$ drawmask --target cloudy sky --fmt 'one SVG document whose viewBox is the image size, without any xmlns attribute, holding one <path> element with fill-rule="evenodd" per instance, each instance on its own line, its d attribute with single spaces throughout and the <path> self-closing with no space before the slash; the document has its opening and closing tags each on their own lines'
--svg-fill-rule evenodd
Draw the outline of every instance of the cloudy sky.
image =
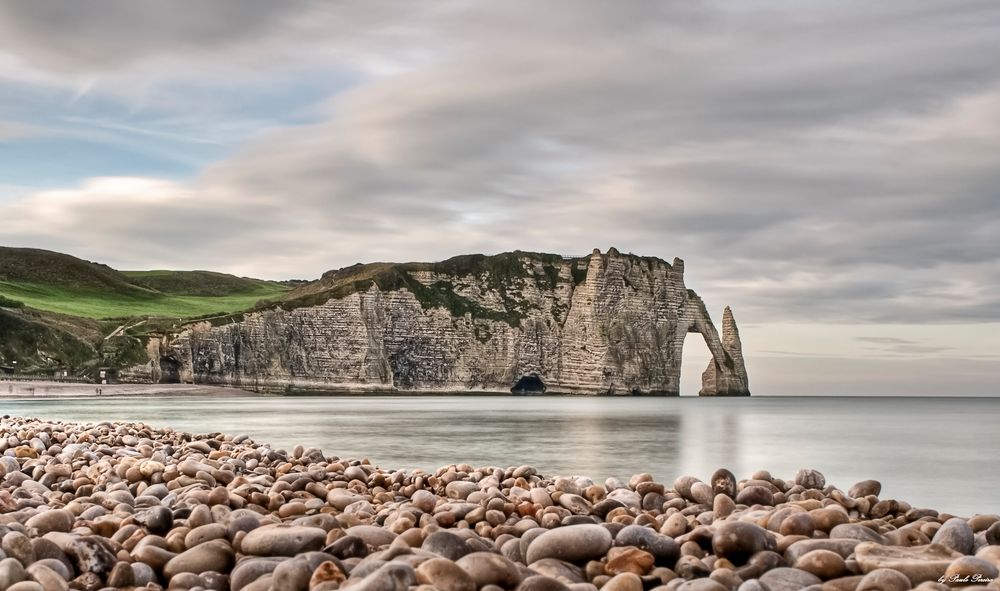
<svg viewBox="0 0 1000 591">
<path fill-rule="evenodd" d="M 688 281 L 718 315 L 730 303 L 743 330 L 753 391 L 763 394 L 996 394 L 1000 368 L 1000 5 L 996 0 L 635 2 L 322 2 L 255 0 L 94 0 L 90 2 L 0 0 L 0 243 L 63 251 L 120 268 L 205 268 L 268 278 L 314 278 L 327 269 L 373 260 L 435 260 L 461 253 L 520 249 L 583 255 L 595 247 L 687 260 Z M 685 385 L 694 390 L 708 351 L 691 336 Z"/>
</svg>

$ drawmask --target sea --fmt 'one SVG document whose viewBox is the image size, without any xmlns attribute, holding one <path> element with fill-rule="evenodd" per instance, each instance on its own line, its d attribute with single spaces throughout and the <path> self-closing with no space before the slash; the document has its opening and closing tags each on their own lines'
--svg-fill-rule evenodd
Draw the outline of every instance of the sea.
<svg viewBox="0 0 1000 591">
<path fill-rule="evenodd" d="M 452 464 L 507 467 L 528 464 L 547 475 L 588 476 L 596 482 L 646 472 L 667 485 L 682 474 L 707 479 L 717 468 L 726 467 L 742 479 L 761 469 L 788 480 L 802 467 L 820 470 L 828 481 L 845 491 L 858 480 L 875 479 L 882 483 L 882 498 L 904 500 L 912 505 L 965 516 L 981 513 L 1000 513 L 1000 399 L 941 397 L 768 397 L 734 398 L 540 397 L 470 396 L 211 396 L 0 400 L 0 414 L 90 422 L 128 420 L 199 433 L 249 434 L 254 440 L 288 450 L 300 443 L 342 458 L 365 458 L 385 468 L 429 471 Z"/>
</svg>

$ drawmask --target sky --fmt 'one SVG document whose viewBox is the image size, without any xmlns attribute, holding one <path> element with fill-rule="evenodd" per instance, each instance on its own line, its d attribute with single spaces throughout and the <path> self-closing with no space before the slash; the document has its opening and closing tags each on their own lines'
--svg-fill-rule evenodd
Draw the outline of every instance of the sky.
<svg viewBox="0 0 1000 591">
<path fill-rule="evenodd" d="M 655 2 L 570 0 L 542 2 L 332 2 L 252 0 L 0 1 L 0 244 L 54 249 L 123 269 L 209 269 L 265 278 L 307 278 L 360 261 L 440 260 L 461 253 L 523 250 L 582 255 L 596 248 L 686 260 L 686 277 L 716 315 L 731 304 L 742 332 L 752 391 L 762 394 L 895 394 L 996 395 L 1000 372 L 1000 4 L 994 0 Z M 692 392 L 710 355 L 695 336 L 689 336 L 683 383 Z"/>
</svg>

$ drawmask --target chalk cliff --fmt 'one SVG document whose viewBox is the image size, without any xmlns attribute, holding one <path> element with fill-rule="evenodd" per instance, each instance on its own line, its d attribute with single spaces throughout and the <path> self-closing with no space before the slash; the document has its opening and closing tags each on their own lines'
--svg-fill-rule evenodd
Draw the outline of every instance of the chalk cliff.
<svg viewBox="0 0 1000 591">
<path fill-rule="evenodd" d="M 615 249 L 575 258 L 520 252 L 492 256 L 470 255 L 435 263 L 357 265 L 327 273 L 318 281 L 295 290 L 280 301 L 245 314 L 191 324 L 179 333 L 154 336 L 148 343 L 149 362 L 122 373 L 131 380 L 229 385 L 256 391 L 347 390 L 374 391 L 512 391 L 528 393 L 678 395 L 683 343 L 688 332 L 702 333 L 714 359 L 704 374 L 701 395 L 749 395 L 747 379 L 736 323 L 727 307 L 721 339 L 701 299 L 684 285 L 684 262 L 622 254 Z"/>
</svg>

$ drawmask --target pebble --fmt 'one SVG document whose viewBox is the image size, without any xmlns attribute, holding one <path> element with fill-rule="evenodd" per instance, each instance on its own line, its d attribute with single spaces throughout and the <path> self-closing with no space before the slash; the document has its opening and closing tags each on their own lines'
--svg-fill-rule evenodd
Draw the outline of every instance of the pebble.
<svg viewBox="0 0 1000 591">
<path fill-rule="evenodd" d="M 817 549 L 806 553 L 799 558 L 794 563 L 794 567 L 801 570 L 808 572 L 824 580 L 834 579 L 844 575 L 847 569 L 844 557 L 837 553 L 829 550 Z"/>
<path fill-rule="evenodd" d="M 408 565 L 400 563 L 390 562 L 385 564 L 350 587 L 355 591 L 407 591 L 410 586 L 416 583 L 416 576 L 414 570 Z"/>
<path fill-rule="evenodd" d="M 735 565 L 744 565 L 751 556 L 763 550 L 771 549 L 772 543 L 768 533 L 764 528 L 751 523 L 739 521 L 728 521 L 715 528 L 711 538 L 712 549 L 717 556 L 728 560 Z"/>
<path fill-rule="evenodd" d="M 781 521 L 779 529 L 780 534 L 784 536 L 801 535 L 811 537 L 815 529 L 815 524 L 811 515 L 806 512 L 797 512 L 787 516 Z"/>
<path fill-rule="evenodd" d="M 498 585 L 504 588 L 514 587 L 520 580 L 519 571 L 515 563 L 500 555 L 489 552 L 473 552 L 459 559 L 455 564 L 468 574 L 478 588 L 487 585 Z"/>
<path fill-rule="evenodd" d="M 6 555 L 15 559 L 25 566 L 29 565 L 35 561 L 35 556 L 30 539 L 22 533 L 17 531 L 9 531 L 2 539 L 0 543 L 0 547 Z"/>
<path fill-rule="evenodd" d="M 416 578 L 418 583 L 430 585 L 442 591 L 475 591 L 477 587 L 476 581 L 461 567 L 451 560 L 444 558 L 434 558 L 421 563 L 416 570 Z"/>
<path fill-rule="evenodd" d="M 815 575 L 805 571 L 794 568 L 784 567 L 779 567 L 770 570 L 763 574 L 759 579 L 768 591 L 799 591 L 811 585 L 818 585 L 822 583 L 821 579 Z"/>
<path fill-rule="evenodd" d="M 190 573 L 199 574 L 208 571 L 226 572 L 234 561 L 234 553 L 227 541 L 213 540 L 198 545 L 179 554 L 168 561 L 163 569 L 163 574 L 168 579 L 179 573 Z"/>
<path fill-rule="evenodd" d="M 848 495 L 853 498 L 860 498 L 870 496 L 879 496 L 881 492 L 881 483 L 876 480 L 864 480 L 853 485 L 849 490 Z"/>
<path fill-rule="evenodd" d="M 829 508 L 819 508 L 808 512 L 812 518 L 814 527 L 817 530 L 828 533 L 835 527 L 844 523 L 848 523 L 850 518 L 846 511 Z"/>
<path fill-rule="evenodd" d="M 725 585 L 709 578 L 703 578 L 684 582 L 676 587 L 677 591 L 730 591 Z"/>
<path fill-rule="evenodd" d="M 612 547 L 607 553 L 607 562 L 605 566 L 605 572 L 609 575 L 616 575 L 626 572 L 630 572 L 642 576 L 649 572 L 652 568 L 655 562 L 655 557 L 650 553 L 633 546 Z"/>
<path fill-rule="evenodd" d="M 770 489 L 759 485 L 751 485 L 745 487 L 737 494 L 736 503 L 749 506 L 758 505 L 774 505 L 774 495 Z"/>
<path fill-rule="evenodd" d="M 911 587 L 911 581 L 904 573 L 887 568 L 879 568 L 867 573 L 859 582 L 855 591 L 908 591 Z"/>
<path fill-rule="evenodd" d="M 7 591 L 47 591 L 42 585 L 34 581 L 23 581 L 14 584 L 7 588 Z"/>
<path fill-rule="evenodd" d="M 261 527 L 250 531 L 241 541 L 240 547 L 243 553 L 261 556 L 294 556 L 298 553 L 322 549 L 326 539 L 326 532 L 320 528 L 299 526 L 274 525 Z"/>
<path fill-rule="evenodd" d="M 622 573 L 610 578 L 604 585 L 600 587 L 601 591 L 643 591 L 643 581 L 639 576 L 633 573 Z"/>
<path fill-rule="evenodd" d="M 523 580 L 517 587 L 517 591 L 569 591 L 570 587 L 558 579 L 542 575 L 533 575 Z"/>
<path fill-rule="evenodd" d="M 604 569 L 600 562 L 594 561 L 590 562 L 585 569 L 569 563 L 555 559 L 550 558 L 546 558 L 533 563 L 530 570 L 545 576 L 563 581 L 568 584 L 582 583 L 604 573 Z"/>
<path fill-rule="evenodd" d="M 345 533 L 349 536 L 353 536 L 359 538 L 365 543 L 370 546 L 375 547 L 391 544 L 396 537 L 396 534 L 386 529 L 372 525 L 358 525 L 346 528 Z"/>
<path fill-rule="evenodd" d="M 306 555 L 301 555 L 295 558 L 281 562 L 272 573 L 273 591 L 297 591 L 307 589 L 313 574 L 314 568 L 310 563 Z"/>
<path fill-rule="evenodd" d="M 346 575 L 338 564 L 330 560 L 326 560 L 318 565 L 314 572 L 313 571 L 308 583 L 308 589 L 314 589 L 322 585 L 339 588 L 346 579 Z M 442 591 L 445 591 L 442 587 Z"/>
<path fill-rule="evenodd" d="M 938 530 L 932 538 L 933 543 L 945 546 L 961 554 L 971 554 L 973 550 L 975 540 L 973 531 L 966 520 L 956 517 L 946 521 Z"/>
<path fill-rule="evenodd" d="M 794 480 L 796 485 L 801 486 L 806 489 L 815 489 L 822 490 L 826 485 L 826 481 L 824 475 L 817 470 L 809 469 L 801 469 L 796 474 Z"/>
<path fill-rule="evenodd" d="M 864 574 L 879 569 L 891 569 L 904 575 L 914 584 L 924 581 L 935 580 L 941 578 L 954 559 L 961 557 L 960 554 L 944 546 L 935 544 L 916 547 L 893 547 L 870 542 L 864 542 L 855 547 L 855 557 Z"/>
<path fill-rule="evenodd" d="M 540 535 L 528 547 L 525 556 L 528 564 L 544 558 L 555 558 L 571 562 L 581 562 L 602 557 L 612 545 L 612 536 L 607 529 L 599 525 L 575 525 L 551 530 Z"/>
<path fill-rule="evenodd" d="M 980 558 L 966 556 L 954 560 L 948 567 L 944 574 L 944 583 L 952 585 L 961 584 L 986 584 L 1000 577 L 1000 569 L 995 565 Z"/>
<path fill-rule="evenodd" d="M 126 562 L 118 562 L 109 574 L 107 580 L 107 586 L 118 588 L 131 587 L 136 583 L 136 578 L 132 566 Z"/>
<path fill-rule="evenodd" d="M 64 509 L 54 509 L 41 512 L 28 519 L 25 523 L 25 527 L 37 529 L 40 535 L 55 531 L 56 532 L 70 532 L 74 522 L 74 517 L 72 513 Z"/>
<path fill-rule="evenodd" d="M 991 525 L 985 530 L 984 537 L 985 542 L 990 545 L 1000 545 L 1000 522 L 996 522 Z"/>
<path fill-rule="evenodd" d="M 66 591 L 70 588 L 65 578 L 52 569 L 40 563 L 35 562 L 26 569 L 28 575 L 36 582 L 42 586 L 45 591 Z M 100 583 L 100 578 L 97 582 Z"/>
<path fill-rule="evenodd" d="M 851 539 L 866 542 L 874 542 L 880 544 L 885 544 L 886 540 L 882 535 L 868 527 L 859 524 L 851 523 L 846 523 L 835 526 L 829 533 L 830 539 Z"/>
<path fill-rule="evenodd" d="M 715 495 L 724 495 L 731 498 L 735 497 L 737 493 L 737 481 L 735 476 L 729 469 L 721 468 L 711 475 L 710 482 Z"/>
<path fill-rule="evenodd" d="M 633 524 L 623 528 L 615 535 L 614 542 L 615 546 L 631 546 L 650 553 L 657 564 L 666 565 L 674 563 L 680 553 L 680 548 L 676 541 L 670 537 L 657 532 L 653 529 Z"/>
<path fill-rule="evenodd" d="M 730 496 L 722 494 L 717 494 L 713 501 L 713 517 L 716 519 L 720 519 L 725 518 L 732 514 L 736 507 L 735 502 Z"/>
<path fill-rule="evenodd" d="M 861 541 L 852 539 L 829 539 L 820 538 L 816 539 L 806 539 L 794 542 L 785 550 L 784 555 L 787 560 L 794 563 L 802 556 L 810 552 L 818 550 L 828 550 L 836 553 L 846 560 L 853 553 L 856 547 Z"/>
<path fill-rule="evenodd" d="M 0 560 L 0 589 L 7 589 L 12 585 L 27 579 L 27 574 L 22 564 L 18 559 L 12 557 L 8 557 Z"/>
<path fill-rule="evenodd" d="M 444 530 L 431 533 L 423 542 L 421 549 L 436 554 L 453 561 L 458 559 L 472 552 L 471 548 L 465 544 L 464 540 L 454 533 Z"/>
</svg>

